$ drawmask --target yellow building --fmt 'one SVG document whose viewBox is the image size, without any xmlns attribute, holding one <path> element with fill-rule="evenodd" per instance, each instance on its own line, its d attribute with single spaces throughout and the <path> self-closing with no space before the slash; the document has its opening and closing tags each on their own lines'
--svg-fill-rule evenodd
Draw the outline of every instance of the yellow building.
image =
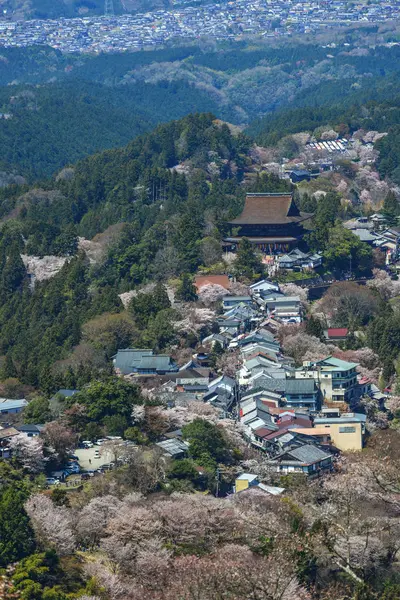
<svg viewBox="0 0 400 600">
<path fill-rule="evenodd" d="M 326 443 L 330 440 L 335 447 L 342 451 L 360 451 L 363 447 L 363 437 L 365 430 L 365 423 L 361 420 L 356 420 L 354 414 L 333 418 L 315 419 L 315 425 L 313 428 L 299 428 L 291 429 L 291 431 L 316 438 L 322 443 Z M 324 422 L 318 423 L 316 421 L 322 421 Z"/>
</svg>

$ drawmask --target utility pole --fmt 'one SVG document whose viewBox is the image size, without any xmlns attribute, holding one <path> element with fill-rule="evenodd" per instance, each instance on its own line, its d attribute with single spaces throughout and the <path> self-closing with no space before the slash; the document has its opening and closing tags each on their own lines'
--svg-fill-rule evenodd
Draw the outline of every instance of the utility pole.
<svg viewBox="0 0 400 600">
<path fill-rule="evenodd" d="M 104 15 L 107 16 L 114 16 L 114 9 L 113 0 L 105 0 L 105 4 Z"/>
</svg>

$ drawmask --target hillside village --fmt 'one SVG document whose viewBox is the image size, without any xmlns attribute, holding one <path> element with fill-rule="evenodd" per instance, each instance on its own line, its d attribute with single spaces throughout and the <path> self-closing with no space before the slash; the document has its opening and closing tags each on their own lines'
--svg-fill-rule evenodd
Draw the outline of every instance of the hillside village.
<svg viewBox="0 0 400 600">
<path fill-rule="evenodd" d="M 122 149 L 103 152 L 60 173 L 45 186 L 5 191 L 1 252 L 0 371 L 0 476 L 12 483 L 0 488 L 1 516 L 11 535 L 0 583 L 10 598 L 49 600 L 199 600 L 339 600 L 379 600 L 396 600 L 398 565 L 400 370 L 399 197 L 398 184 L 384 174 L 379 150 L 389 136 L 370 131 L 341 132 L 328 128 L 285 136 L 283 143 L 261 146 L 249 141 L 241 132 L 209 115 L 195 115 L 159 128 Z"/>
<path fill-rule="evenodd" d="M 314 477 L 333 470 L 341 452 L 359 451 L 363 448 L 369 429 L 364 399 L 375 403 L 379 411 L 388 412 L 390 391 L 382 394 L 375 379 L 364 375 L 358 362 L 343 359 L 349 330 L 327 326 L 324 343 L 313 337 L 309 340 L 318 346 L 315 350 L 309 345 L 307 359 L 300 365 L 282 349 L 282 330 L 289 337 L 304 329 L 305 319 L 309 319 L 306 290 L 294 284 L 281 285 L 265 279 L 250 285 L 246 294 L 233 295 L 236 284 L 226 276 L 207 275 L 194 280 L 201 303 L 213 308 L 191 308 L 207 321 L 208 329 L 213 332 L 203 338 L 191 357 L 184 363 L 168 354 L 157 354 L 151 349 L 119 349 L 113 360 L 115 373 L 120 377 L 139 386 L 148 399 L 153 398 L 163 409 L 166 420 L 201 415 L 203 407 L 209 407 L 212 422 L 227 422 L 241 440 L 242 445 L 256 450 L 257 463 L 271 467 L 266 485 L 283 474 L 299 473 Z M 106 463 L 101 448 L 116 444 L 121 446 L 119 461 L 123 461 L 124 452 L 138 446 L 113 435 L 101 440 L 91 440 L 80 442 L 79 460 L 75 458 L 49 476 L 48 483 L 67 485 L 71 476 L 75 482 L 77 473 L 93 475 L 104 472 L 115 465 Z M 28 404 L 26 400 L 9 400 L 4 398 L 0 401 L 2 458 L 9 458 L 21 451 L 20 443 L 40 435 L 45 428 L 43 422 L 25 426 L 20 420 Z M 155 444 L 173 460 L 189 456 L 189 446 L 179 429 L 171 431 L 166 429 Z M 62 389 L 54 396 L 59 410 L 66 398 L 72 398 L 80 391 Z M 100 450 L 89 465 L 85 460 L 86 448 L 93 448 L 93 441 Z M 356 357 L 358 352 L 365 362 L 363 349 L 349 353 Z M 239 463 L 236 468 L 239 481 L 243 481 Z M 330 351 L 330 355 L 322 356 L 324 348 Z M 82 456 L 85 468 L 79 463 Z"/>
</svg>

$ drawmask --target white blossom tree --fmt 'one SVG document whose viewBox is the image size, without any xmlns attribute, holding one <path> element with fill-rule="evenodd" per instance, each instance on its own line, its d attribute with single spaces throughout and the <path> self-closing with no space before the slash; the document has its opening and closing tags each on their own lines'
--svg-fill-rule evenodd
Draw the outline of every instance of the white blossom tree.
<svg viewBox="0 0 400 600">
<path fill-rule="evenodd" d="M 218 284 L 210 284 L 205 285 L 199 290 L 198 295 L 199 300 L 206 306 L 208 307 L 213 305 L 220 301 L 224 296 L 228 295 L 227 290 L 222 286 Z"/>
<path fill-rule="evenodd" d="M 30 518 L 35 532 L 36 538 L 44 548 L 54 548 L 60 556 L 71 554 L 74 550 L 76 545 L 74 532 L 73 517 L 72 513 L 67 507 L 56 507 L 50 498 L 42 494 L 34 494 L 28 500 L 25 505 L 26 511 Z"/>
<path fill-rule="evenodd" d="M 34 437 L 30 438 L 21 433 L 10 439 L 10 448 L 13 454 L 27 471 L 34 474 L 42 473 L 44 470 L 46 460 L 43 451 L 43 441 L 38 437 Z"/>
</svg>

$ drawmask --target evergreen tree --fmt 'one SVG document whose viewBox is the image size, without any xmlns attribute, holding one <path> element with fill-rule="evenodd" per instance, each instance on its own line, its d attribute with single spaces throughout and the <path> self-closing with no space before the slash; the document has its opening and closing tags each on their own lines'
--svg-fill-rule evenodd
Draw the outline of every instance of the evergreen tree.
<svg viewBox="0 0 400 600">
<path fill-rule="evenodd" d="M 17 483 L 13 483 L 4 488 L 0 492 L 0 566 L 4 567 L 11 563 L 19 560 L 30 554 L 34 550 L 35 544 L 33 531 L 30 524 L 29 518 L 24 509 L 24 504 L 27 499 L 28 495 L 27 491 Z"/>
<path fill-rule="evenodd" d="M 387 195 L 384 200 L 383 208 L 383 212 L 390 218 L 394 219 L 400 215 L 400 205 L 398 201 L 396 196 L 393 191 L 389 191 Z"/>
<path fill-rule="evenodd" d="M 191 276 L 188 274 L 183 274 L 178 286 L 176 293 L 176 298 L 183 301 L 189 302 L 196 301 L 198 297 L 196 288 L 193 283 Z"/>
<path fill-rule="evenodd" d="M 307 321 L 306 322 L 306 327 L 305 329 L 307 334 L 318 338 L 322 341 L 324 334 L 324 329 L 322 324 L 320 320 L 317 318 L 311 315 Z"/>
<path fill-rule="evenodd" d="M 263 267 L 260 259 L 257 255 L 250 241 L 246 238 L 242 238 L 240 241 L 234 266 L 235 271 L 239 276 L 243 276 L 249 279 L 253 278 L 256 275 L 260 275 L 263 271 Z"/>
<path fill-rule="evenodd" d="M 9 296 L 20 287 L 26 277 L 26 269 L 22 260 L 19 250 L 16 245 L 13 245 L 7 258 L 3 270 L 1 278 L 1 295 L 5 298 Z"/>
<path fill-rule="evenodd" d="M 3 367 L 3 378 L 5 379 L 10 378 L 14 378 L 18 376 L 17 370 L 16 369 L 12 358 L 10 354 L 8 353 L 5 358 L 5 361 Z"/>
</svg>

